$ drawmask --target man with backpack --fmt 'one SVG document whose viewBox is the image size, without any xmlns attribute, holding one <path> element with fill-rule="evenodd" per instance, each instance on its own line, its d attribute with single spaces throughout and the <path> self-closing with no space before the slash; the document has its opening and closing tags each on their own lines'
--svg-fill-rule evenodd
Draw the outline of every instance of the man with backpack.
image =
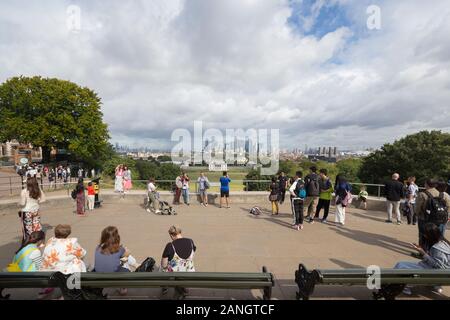
<svg viewBox="0 0 450 320">
<path fill-rule="evenodd" d="M 310 173 L 305 178 L 305 187 L 307 196 L 304 203 L 304 208 L 307 208 L 307 216 L 310 223 L 314 223 L 314 217 L 320 193 L 319 175 L 316 173 L 317 169 L 315 165 L 310 168 Z"/>
<path fill-rule="evenodd" d="M 290 194 L 291 202 L 291 207 L 294 217 L 294 223 L 293 225 L 294 229 L 299 230 L 303 229 L 303 206 L 304 200 L 306 196 L 305 183 L 302 178 L 303 174 L 301 171 L 297 171 L 296 174 L 295 180 L 292 184 L 289 190 Z"/>
<path fill-rule="evenodd" d="M 439 227 L 443 236 L 448 220 L 448 210 L 450 207 L 450 197 L 447 193 L 438 191 L 437 186 L 437 182 L 430 179 L 427 179 L 425 183 L 425 191 L 420 192 L 416 200 L 416 210 L 418 218 L 419 241 L 419 245 L 426 250 L 427 247 L 426 240 L 423 235 L 424 233 L 424 227 L 426 223 L 434 223 Z"/>
</svg>

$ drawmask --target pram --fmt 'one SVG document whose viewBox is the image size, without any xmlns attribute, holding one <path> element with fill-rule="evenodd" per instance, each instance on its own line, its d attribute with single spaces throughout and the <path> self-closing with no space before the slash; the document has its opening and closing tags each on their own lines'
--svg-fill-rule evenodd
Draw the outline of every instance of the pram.
<svg viewBox="0 0 450 320">
<path fill-rule="evenodd" d="M 160 196 L 159 193 L 156 193 L 156 199 L 157 199 L 159 204 L 158 207 L 158 211 L 160 211 L 156 213 L 161 213 L 161 215 L 177 215 L 177 214 L 174 208 L 166 201 L 160 200 Z M 150 208 L 151 202 L 150 198 L 147 195 L 147 205 L 146 203 L 147 208 Z"/>
</svg>

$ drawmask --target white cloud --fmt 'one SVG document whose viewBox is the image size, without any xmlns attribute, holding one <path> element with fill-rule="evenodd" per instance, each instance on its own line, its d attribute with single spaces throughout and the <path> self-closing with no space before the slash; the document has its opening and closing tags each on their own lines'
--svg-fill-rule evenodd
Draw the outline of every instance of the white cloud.
<svg viewBox="0 0 450 320">
<path fill-rule="evenodd" d="M 423 129 L 439 128 L 449 131 L 450 125 L 441 117 L 448 114 L 450 95 L 450 42 L 445 41 L 450 31 L 450 9 L 445 0 L 424 2 L 419 0 L 403 1 L 378 1 L 382 11 L 382 29 L 378 31 L 364 30 L 366 14 L 364 1 L 317 1 L 310 16 L 302 18 L 307 29 L 320 28 L 319 13 L 324 5 L 340 3 L 354 24 L 337 28 L 321 38 L 306 36 L 292 29 L 287 22 L 292 12 L 286 0 L 254 0 L 94 1 L 47 1 L 42 3 L 8 0 L 0 3 L 0 82 L 17 75 L 39 75 L 67 79 L 92 88 L 103 98 L 103 110 L 115 141 L 138 145 L 150 143 L 156 146 L 167 145 L 171 131 L 178 127 L 192 128 L 194 120 L 203 120 L 206 127 L 231 128 L 280 128 L 283 147 L 300 147 L 307 145 L 336 145 L 344 147 L 377 146 L 406 134 Z M 71 4 L 80 5 L 82 29 L 77 35 L 66 29 L 66 7 Z"/>
</svg>

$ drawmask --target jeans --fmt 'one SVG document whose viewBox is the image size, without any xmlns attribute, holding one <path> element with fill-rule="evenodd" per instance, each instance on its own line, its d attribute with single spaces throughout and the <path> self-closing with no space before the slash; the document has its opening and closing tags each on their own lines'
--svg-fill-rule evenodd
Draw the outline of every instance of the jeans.
<svg viewBox="0 0 450 320">
<path fill-rule="evenodd" d="M 443 224 L 441 224 L 440 223 L 439 228 L 443 237 L 445 236 L 445 232 L 447 225 L 447 223 Z"/>
<path fill-rule="evenodd" d="M 301 199 L 295 198 L 291 198 L 291 203 L 292 209 L 294 216 L 294 224 L 297 225 L 302 225 L 303 223 L 304 216 L 303 215 L 303 200 Z"/>
<path fill-rule="evenodd" d="M 394 269 L 426 269 L 420 264 L 415 262 L 403 261 L 399 261 L 394 267 Z"/>
<path fill-rule="evenodd" d="M 330 204 L 331 201 L 329 200 L 321 199 L 320 198 L 316 209 L 315 218 L 319 218 L 321 209 L 324 208 L 324 213 L 323 220 L 326 220 L 328 216 L 329 212 Z"/>
<path fill-rule="evenodd" d="M 397 217 L 397 221 L 401 221 L 400 206 L 400 201 L 391 201 L 387 200 L 387 206 L 388 220 L 392 220 L 392 216 L 393 210 L 394 210 Z"/>
<path fill-rule="evenodd" d="M 185 204 L 189 204 L 189 189 L 182 189 L 182 193 L 183 199 Z"/>
<path fill-rule="evenodd" d="M 407 217 L 408 224 L 414 223 L 414 225 L 417 221 L 417 214 L 415 212 L 415 204 L 407 203 L 404 205 L 408 205 L 410 208 L 409 216 L 408 214 Z"/>
</svg>

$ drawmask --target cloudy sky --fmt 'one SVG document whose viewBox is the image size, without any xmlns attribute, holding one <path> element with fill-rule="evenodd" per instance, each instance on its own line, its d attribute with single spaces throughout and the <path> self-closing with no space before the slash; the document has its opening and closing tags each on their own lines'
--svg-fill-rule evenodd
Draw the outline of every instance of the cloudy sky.
<svg viewBox="0 0 450 320">
<path fill-rule="evenodd" d="M 168 147 L 172 130 L 179 128 L 192 129 L 194 120 L 201 120 L 208 128 L 280 128 L 281 147 L 327 146 L 334 145 L 344 148 L 376 147 L 422 129 L 439 129 L 450 132 L 450 6 L 448 0 L 209 0 L 120 0 L 50 1 L 0 0 L 0 82 L 17 75 L 55 77 L 72 81 L 95 90 L 102 97 L 104 118 L 109 125 L 113 141 L 132 146 Z M 381 29 L 369 29 L 367 7 L 374 4 L 381 8 Z M 76 13 L 70 5 L 80 9 L 80 30 L 77 23 Z"/>
</svg>

